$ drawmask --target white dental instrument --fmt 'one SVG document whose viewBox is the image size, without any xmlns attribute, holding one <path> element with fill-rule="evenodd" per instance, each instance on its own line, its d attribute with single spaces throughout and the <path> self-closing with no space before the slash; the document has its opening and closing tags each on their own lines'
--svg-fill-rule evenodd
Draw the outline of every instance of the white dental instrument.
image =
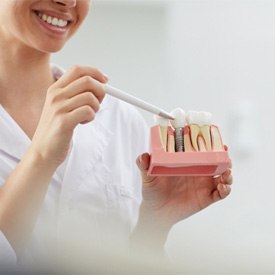
<svg viewBox="0 0 275 275">
<path fill-rule="evenodd" d="M 107 84 L 104 85 L 106 93 L 121 100 L 131 104 L 140 108 L 167 119 L 173 120 L 175 119 L 171 114 L 156 106 L 142 100 L 116 88 L 111 86 Z"/>
</svg>

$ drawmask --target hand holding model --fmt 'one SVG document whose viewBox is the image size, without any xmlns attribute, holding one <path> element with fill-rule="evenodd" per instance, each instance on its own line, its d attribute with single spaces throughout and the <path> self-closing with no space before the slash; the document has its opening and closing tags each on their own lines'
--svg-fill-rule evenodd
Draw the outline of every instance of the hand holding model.
<svg viewBox="0 0 275 275">
<path fill-rule="evenodd" d="M 150 161 L 151 156 L 147 153 L 143 153 L 137 160 L 137 164 L 141 172 L 143 184 L 143 199 L 140 210 L 139 222 L 136 231 L 136 236 L 139 236 L 139 228 L 148 232 L 145 239 L 147 244 L 151 242 L 158 248 L 163 245 L 172 226 L 178 222 L 196 213 L 210 205 L 226 197 L 230 194 L 232 181 L 231 169 L 231 162 L 221 175 L 215 176 L 211 175 L 207 176 L 191 175 L 158 175 L 153 175 L 149 173 Z M 210 128 L 211 120 L 209 119 L 210 113 L 201 112 L 200 116 L 207 116 L 207 123 L 203 123 L 203 133 L 199 135 L 197 129 L 201 123 L 202 118 L 192 120 L 191 131 L 192 141 L 188 142 L 186 150 L 191 151 L 191 144 L 200 143 L 198 150 L 192 149 L 194 155 L 200 156 L 199 147 L 207 154 L 206 149 L 212 152 L 216 151 L 217 138 L 212 134 L 210 138 Z M 166 128 L 161 120 L 160 137 L 164 143 L 164 148 L 168 148 L 168 144 L 163 137 L 163 129 Z M 179 154 L 183 158 L 188 158 L 190 153 L 185 154 L 182 150 L 177 151 L 171 155 Z M 188 116 L 189 122 L 191 116 L 200 114 L 191 111 Z M 222 142 L 219 135 L 218 144 L 220 145 L 217 150 L 221 150 Z M 178 137 L 175 131 L 175 139 L 183 138 L 184 132 Z M 185 112 L 177 112 L 184 116 Z M 225 145 L 223 150 L 228 151 Z M 183 128 L 182 117 L 180 120 Z M 174 122 L 174 126 L 180 123 Z M 168 149 L 167 154 L 171 154 Z M 199 167 L 195 168 L 193 169 L 201 169 Z M 144 241 L 144 232 L 142 238 Z"/>
<path fill-rule="evenodd" d="M 182 220 L 196 213 L 214 203 L 225 198 L 230 194 L 231 190 L 232 179 L 231 170 L 227 169 L 223 174 L 217 177 L 205 176 L 148 176 L 148 169 L 150 161 L 150 155 L 147 152 L 138 158 L 137 163 L 142 175 L 143 185 L 143 200 L 140 209 L 139 222 L 135 232 L 138 236 L 141 229 L 141 239 L 146 243 L 151 242 L 158 249 L 164 245 L 168 234 L 173 225 Z"/>
</svg>

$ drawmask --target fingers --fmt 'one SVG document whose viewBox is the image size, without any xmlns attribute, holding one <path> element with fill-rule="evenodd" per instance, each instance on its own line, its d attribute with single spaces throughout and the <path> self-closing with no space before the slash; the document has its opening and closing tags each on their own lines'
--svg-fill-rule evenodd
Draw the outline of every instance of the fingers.
<svg viewBox="0 0 275 275">
<path fill-rule="evenodd" d="M 86 92 L 88 91 L 92 92 L 97 99 L 101 103 L 105 95 L 105 91 L 102 84 L 96 80 L 89 76 L 84 76 L 74 81 L 64 88 L 62 92 L 66 98 L 70 98 L 75 96 L 82 92 Z"/>
<path fill-rule="evenodd" d="M 68 119 L 73 128 L 78 124 L 80 123 L 83 124 L 91 121 L 94 120 L 95 116 L 95 112 L 90 106 L 84 105 L 86 106 L 82 106 L 74 110 L 68 114 Z"/>
<path fill-rule="evenodd" d="M 66 123 L 65 128 L 71 129 L 72 125 L 76 125 L 73 121 L 80 119 L 77 123 L 85 123 L 94 119 L 96 113 L 99 109 L 101 103 L 105 95 L 105 91 L 102 83 L 107 82 L 107 77 L 97 69 L 90 67 L 83 67 L 75 66 L 67 72 L 49 88 L 46 102 L 47 102 L 46 106 L 52 113 L 57 114 L 64 115 L 64 120 Z M 71 121 L 65 117 L 70 113 L 70 117 L 72 121 Z M 75 109 L 79 109 L 77 113 Z M 82 110 L 84 114 L 80 114 Z"/>
<path fill-rule="evenodd" d="M 216 186 L 221 183 L 222 183 L 226 184 L 231 185 L 233 181 L 233 178 L 231 174 L 231 169 L 227 169 L 223 174 L 215 178 L 214 177 L 214 182 L 216 185 Z"/>
<path fill-rule="evenodd" d="M 75 96 L 75 97 L 68 99 L 64 104 L 64 112 L 70 112 L 78 108 L 87 105 L 85 106 L 89 106 L 96 112 L 98 111 L 100 107 L 100 103 L 98 99 L 93 93 L 89 92 L 85 92 Z"/>
<path fill-rule="evenodd" d="M 102 83 L 106 83 L 108 81 L 108 77 L 103 73 L 99 70 L 95 68 L 86 66 L 74 66 L 65 73 L 55 82 L 54 86 L 62 88 L 66 87 L 68 85 L 74 81 L 82 77 L 87 76 L 97 80 L 98 81 Z"/>
<path fill-rule="evenodd" d="M 231 186 L 227 184 L 219 184 L 217 187 L 217 189 L 219 193 L 221 199 L 222 199 L 226 197 L 230 194 L 231 190 Z"/>
<path fill-rule="evenodd" d="M 222 175 L 216 178 L 214 178 L 214 182 L 216 186 L 216 188 L 213 193 L 213 200 L 216 201 L 226 198 L 231 192 L 231 186 L 233 182 L 233 178 L 231 174 L 231 169 L 227 169 Z"/>
</svg>

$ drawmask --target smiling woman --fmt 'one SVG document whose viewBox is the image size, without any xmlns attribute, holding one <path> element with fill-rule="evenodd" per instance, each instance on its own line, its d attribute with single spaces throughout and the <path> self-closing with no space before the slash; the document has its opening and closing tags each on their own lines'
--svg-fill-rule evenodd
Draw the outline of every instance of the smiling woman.
<svg viewBox="0 0 275 275">
<path fill-rule="evenodd" d="M 175 223 L 226 197 L 230 192 L 231 177 L 230 169 L 218 177 L 175 177 L 147 176 L 151 156 L 147 152 L 148 129 L 139 113 L 129 105 L 117 99 L 105 96 L 104 84 L 108 81 L 108 77 L 98 69 L 92 67 L 74 66 L 64 73 L 58 66 L 50 64 L 50 53 L 60 50 L 79 27 L 88 13 L 90 0 L 1 0 L 0 5 L 0 184 L 0 228 L 23 263 L 26 255 L 31 255 L 33 262 L 41 267 L 60 260 L 65 255 L 66 265 L 74 260 L 76 246 L 85 252 L 85 263 L 90 263 L 91 257 L 90 249 L 97 255 L 114 250 L 127 252 L 127 246 L 142 249 L 140 255 L 151 253 L 161 254 L 169 231 Z"/>
<path fill-rule="evenodd" d="M 31 47 L 37 46 L 37 49 L 49 52 L 54 52 L 60 50 L 66 41 L 74 34 L 81 24 L 89 11 L 90 0 L 76 1 L 39 1 L 35 0 L 25 1 L 15 1 L 17 0 L 8 1 L 4 0 L 0 2 L 1 12 L 2 26 L 5 26 L 6 30 L 11 32 L 15 37 Z"/>
</svg>

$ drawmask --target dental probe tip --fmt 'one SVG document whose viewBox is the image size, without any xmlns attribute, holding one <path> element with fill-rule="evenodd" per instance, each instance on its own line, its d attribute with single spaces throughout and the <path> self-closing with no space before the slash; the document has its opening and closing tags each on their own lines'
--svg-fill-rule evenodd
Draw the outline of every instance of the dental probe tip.
<svg viewBox="0 0 275 275">
<path fill-rule="evenodd" d="M 176 118 L 169 113 L 164 111 L 161 111 L 158 115 L 162 117 L 170 120 L 174 120 Z"/>
</svg>

